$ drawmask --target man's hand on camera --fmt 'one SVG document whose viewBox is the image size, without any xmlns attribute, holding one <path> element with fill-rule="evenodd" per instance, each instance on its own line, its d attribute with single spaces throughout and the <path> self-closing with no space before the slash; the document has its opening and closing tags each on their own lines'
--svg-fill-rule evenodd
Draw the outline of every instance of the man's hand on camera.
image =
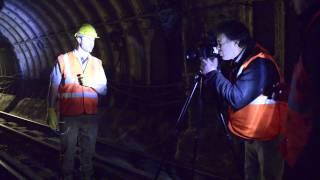
<svg viewBox="0 0 320 180">
<path fill-rule="evenodd" d="M 206 59 L 202 59 L 201 62 L 201 66 L 200 66 L 202 74 L 206 74 L 212 71 L 217 70 L 218 64 L 218 58 L 204 58 Z"/>
</svg>

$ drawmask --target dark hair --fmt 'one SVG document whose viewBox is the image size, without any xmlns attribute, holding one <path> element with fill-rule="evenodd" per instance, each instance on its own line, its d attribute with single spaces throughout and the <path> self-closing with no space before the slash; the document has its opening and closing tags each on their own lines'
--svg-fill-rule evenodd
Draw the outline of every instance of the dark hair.
<svg viewBox="0 0 320 180">
<path fill-rule="evenodd" d="M 245 25 L 238 21 L 234 20 L 228 20 L 230 21 L 225 21 L 221 23 L 217 26 L 216 33 L 217 35 L 222 34 L 226 35 L 227 38 L 231 40 L 235 40 L 239 41 L 239 46 L 242 47 L 247 47 L 253 43 L 253 39 L 251 37 L 248 29 Z"/>
</svg>

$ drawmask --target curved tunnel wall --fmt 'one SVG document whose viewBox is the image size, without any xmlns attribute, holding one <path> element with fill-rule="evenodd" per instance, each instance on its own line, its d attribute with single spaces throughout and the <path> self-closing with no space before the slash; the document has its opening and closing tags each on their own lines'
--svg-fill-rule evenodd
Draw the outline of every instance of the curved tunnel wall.
<svg viewBox="0 0 320 180">
<path fill-rule="evenodd" d="M 225 5 L 218 6 L 210 12 L 205 8 L 197 12 L 192 10 L 198 6 L 214 5 L 224 1 L 213 2 L 209 0 L 205 1 L 159 0 L 132 0 L 128 1 L 108 0 L 54 0 L 50 1 L 20 0 L 1 0 L 2 7 L 0 13 L 0 32 L 11 44 L 16 57 L 18 68 L 11 74 L 18 74 L 24 79 L 47 79 L 55 59 L 60 53 L 64 53 L 72 49 L 74 44 L 73 35 L 82 23 L 90 23 L 94 25 L 102 38 L 97 41 L 94 55 L 102 59 L 107 73 L 112 74 L 112 78 L 120 81 L 125 80 L 131 82 L 141 81 L 148 84 L 166 83 L 170 82 L 170 78 L 182 73 L 183 62 L 182 58 L 183 40 L 182 28 L 189 31 L 190 27 L 194 29 L 203 20 L 210 24 L 209 19 L 199 19 L 195 23 L 191 17 L 185 22 L 186 16 L 192 16 L 191 14 L 199 14 L 202 18 L 212 16 L 212 12 L 218 14 L 228 8 L 231 3 L 225 1 Z M 238 4 L 234 3 L 237 9 L 232 11 L 228 16 L 239 16 L 238 12 L 247 1 L 239 0 Z M 226 17 L 215 17 L 215 22 Z M 189 13 L 180 9 L 191 9 Z M 254 0 L 259 2 L 264 0 Z M 245 13 L 250 14 L 250 10 Z"/>
<path fill-rule="evenodd" d="M 16 75 L 25 80 L 41 79 L 48 81 L 48 76 L 57 56 L 72 49 L 74 44 L 73 35 L 82 23 L 92 23 L 96 28 L 101 38 L 97 40 L 94 55 L 102 59 L 109 80 L 126 82 L 113 87 L 114 93 L 109 102 L 113 102 L 114 106 L 108 110 L 108 120 L 100 127 L 104 130 L 102 136 L 115 143 L 129 142 L 126 148 L 131 148 L 132 144 L 136 144 L 139 149 L 153 150 L 157 149 L 165 137 L 174 125 L 179 108 L 185 97 L 181 86 L 156 86 L 159 84 L 166 84 L 179 79 L 187 68 L 182 63 L 183 45 L 196 45 L 201 34 L 220 20 L 232 17 L 239 17 L 242 10 L 246 15 L 250 14 L 249 7 L 244 2 L 262 1 L 271 2 L 270 0 L 239 0 L 235 1 L 225 0 L 216 1 L 208 0 L 129 0 L 125 1 L 115 0 L 2 0 L 0 15 L 0 34 L 4 37 L 0 39 L 0 43 L 5 42 L 5 49 L 12 48 L 4 57 L 0 50 L 0 77 L 6 75 Z M 0 108 L 7 112 L 26 116 L 27 118 L 44 120 L 46 115 L 45 95 L 47 86 L 38 82 L 23 81 L 22 85 L 18 85 L 17 91 L 25 91 L 25 86 L 37 86 L 30 90 L 36 96 L 24 96 L 23 92 L 19 92 L 9 96 L 8 104 L 0 97 Z M 211 154 L 217 150 L 214 143 L 207 152 L 202 152 L 203 159 L 201 163 L 210 168 L 212 162 L 219 162 Z M 213 129 L 212 116 L 207 116 L 205 132 L 210 132 L 206 137 L 210 142 L 214 142 L 213 137 L 220 138 L 211 134 Z M 190 139 L 186 133 L 178 147 L 182 153 L 187 145 L 186 140 Z M 129 86 L 136 82 L 140 82 L 155 86 Z M 182 19 L 179 9 L 189 9 Z M 196 124 L 195 119 L 190 118 L 189 124 Z M 197 114 L 196 110 L 190 113 L 190 117 Z M 230 7 L 230 2 L 240 2 L 234 5 Z M 210 7 L 210 3 L 218 3 L 218 5 Z M 13 59 L 4 61 L 1 57 Z M 210 114 L 214 112 L 211 104 Z M 226 2 L 221 6 L 218 2 Z M 14 64 L 9 68 L 11 60 Z M 176 6 L 187 6 L 182 8 Z M 191 73 L 185 75 L 190 77 Z M 186 157 L 190 157 L 187 152 Z"/>
<path fill-rule="evenodd" d="M 122 62 L 117 62 L 117 52 L 122 51 L 121 46 L 128 43 L 137 46 L 144 43 L 135 41 L 144 41 L 141 34 L 145 28 L 149 28 L 151 23 L 148 23 L 149 19 L 141 19 L 136 17 L 155 12 L 157 5 L 157 1 L 135 0 L 122 3 L 116 0 L 105 1 L 97 0 L 88 1 L 86 0 L 69 1 L 59 0 L 52 1 L 16 0 L 4 0 L 2 8 L 0 12 L 0 32 L 12 45 L 18 63 L 18 68 L 14 74 L 17 73 L 24 79 L 36 79 L 47 78 L 57 56 L 72 49 L 74 44 L 73 35 L 82 23 L 91 23 L 96 27 L 99 34 L 102 38 L 97 41 L 94 54 L 102 59 L 108 70 L 112 72 L 123 71 L 118 73 L 131 74 L 140 78 L 143 64 L 136 59 L 131 62 L 127 59 L 126 65 L 118 67 Z M 133 50 L 127 47 L 127 51 L 143 51 L 144 47 L 135 47 Z M 113 42 L 114 39 L 113 35 L 119 35 L 123 42 Z M 128 65 L 137 66 L 135 72 L 130 68 L 124 67 Z M 134 33 L 139 39 L 130 38 L 130 33 Z M 130 21 L 138 19 L 138 26 L 137 21 L 133 23 Z"/>
</svg>

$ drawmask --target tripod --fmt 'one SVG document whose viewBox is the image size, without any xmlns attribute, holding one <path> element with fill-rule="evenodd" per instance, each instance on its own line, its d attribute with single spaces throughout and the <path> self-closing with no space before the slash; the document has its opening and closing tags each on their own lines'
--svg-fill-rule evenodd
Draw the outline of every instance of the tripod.
<svg viewBox="0 0 320 180">
<path fill-rule="evenodd" d="M 176 142 L 181 130 L 180 126 L 187 111 L 189 107 L 191 101 L 198 87 L 198 96 L 199 118 L 200 122 L 203 118 L 203 103 L 202 94 L 203 78 L 203 74 L 199 73 L 195 75 L 194 79 L 194 83 L 191 92 L 188 96 L 180 112 L 177 120 L 176 123 L 174 135 L 174 140 L 172 140 L 170 135 L 165 141 L 165 142 L 172 141 Z M 193 154 L 192 159 L 192 179 L 194 179 L 195 175 L 195 171 L 197 155 L 198 147 L 198 134 L 197 132 L 194 138 Z M 157 180 L 158 179 L 164 165 L 167 160 L 168 160 L 170 153 L 166 152 L 161 159 L 160 164 L 153 179 L 153 180 Z M 229 132 L 223 115 L 219 108 L 219 118 L 221 121 L 228 140 L 231 141 L 231 137 Z"/>
<path fill-rule="evenodd" d="M 181 129 L 180 127 L 184 117 L 189 107 L 191 101 L 197 89 L 198 89 L 199 94 L 198 92 L 199 99 L 198 97 L 199 116 L 199 120 L 203 119 L 203 112 L 202 114 L 203 108 L 202 91 L 203 78 L 202 74 L 199 73 L 195 75 L 194 79 L 194 83 L 191 92 L 188 96 L 180 112 L 177 120 L 176 123 L 174 135 L 174 140 L 170 139 L 173 137 L 169 136 L 165 141 L 165 142 L 170 141 L 174 141 L 176 145 L 176 142 L 180 133 Z M 196 133 L 193 149 L 192 166 L 192 177 L 194 177 L 195 173 L 195 166 L 197 157 L 198 143 L 198 133 Z M 162 170 L 163 166 L 168 159 L 170 154 L 171 153 L 166 152 L 161 159 L 160 164 L 153 179 L 157 180 Z"/>
</svg>

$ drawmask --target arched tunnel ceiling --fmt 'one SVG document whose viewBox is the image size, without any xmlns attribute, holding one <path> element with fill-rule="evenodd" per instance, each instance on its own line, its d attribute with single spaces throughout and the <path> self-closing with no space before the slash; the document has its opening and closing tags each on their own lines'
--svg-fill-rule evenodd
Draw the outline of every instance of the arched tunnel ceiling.
<svg viewBox="0 0 320 180">
<path fill-rule="evenodd" d="M 33 79 L 40 78 L 48 74 L 48 70 L 52 65 L 57 55 L 72 49 L 73 41 L 73 35 L 79 26 L 83 23 L 92 23 L 97 29 L 99 34 L 104 34 L 109 32 L 114 28 L 122 29 L 127 27 L 127 23 L 118 23 L 121 22 L 127 22 L 130 18 L 140 16 L 147 14 L 154 13 L 161 4 L 168 5 L 170 1 L 148 0 L 133 0 L 129 1 L 109 0 L 52 0 L 48 1 L 26 0 L 2 0 L 2 8 L 0 12 L 0 32 L 10 43 L 13 47 L 13 50 L 17 60 L 17 72 L 19 72 L 22 78 Z M 101 41 L 97 43 L 97 53 L 101 56 L 105 55 L 103 49 L 107 47 L 108 42 Z"/>
<path fill-rule="evenodd" d="M 113 67 L 106 70 L 109 72 L 117 71 L 115 65 L 121 64 L 120 58 L 116 59 L 114 57 L 119 55 L 126 56 L 130 53 L 136 55 L 127 60 L 126 65 L 122 65 L 121 73 L 126 74 L 133 75 L 135 79 L 144 79 L 147 83 L 154 82 L 153 80 L 159 78 L 157 74 L 153 74 L 152 68 L 164 69 L 159 73 L 168 74 L 167 70 L 170 63 L 172 74 L 177 74 L 175 69 L 183 67 L 178 61 L 173 68 L 170 59 L 178 59 L 183 57 L 172 56 L 172 50 L 176 54 L 183 54 L 181 44 L 181 32 L 178 36 L 181 20 L 181 14 L 184 16 L 196 9 L 199 13 L 203 9 L 204 13 L 208 13 L 205 8 L 215 6 L 216 18 L 219 19 L 219 15 L 216 10 L 220 10 L 227 5 L 233 4 L 238 7 L 250 1 L 268 1 L 266 0 L 219 0 L 215 1 L 205 0 L 196 1 L 188 0 L 77 0 L 0 0 L 1 5 L 0 18 L 0 33 L 12 46 L 12 51 L 14 55 L 13 60 L 7 60 L 16 62 L 14 71 L 9 74 L 17 74 L 24 79 L 48 79 L 49 74 L 57 56 L 62 53 L 72 50 L 75 42 L 73 35 L 83 23 L 89 23 L 96 27 L 98 33 L 101 38 L 96 42 L 96 46 L 93 54 L 101 59 L 106 67 Z M 158 28 L 168 32 L 174 31 L 176 37 L 167 39 L 171 42 L 165 42 L 159 38 L 159 33 L 156 37 L 162 47 L 157 49 L 157 53 L 162 55 L 162 58 L 157 57 L 155 61 L 151 61 L 150 55 L 153 49 L 147 48 L 152 42 L 151 38 L 155 32 L 148 32 L 151 26 L 154 29 Z M 230 16 L 236 16 L 240 8 L 234 10 L 231 5 L 230 11 L 225 12 Z M 114 46 L 127 46 L 125 54 L 119 47 L 115 53 Z M 169 49 L 166 55 L 160 49 Z M 0 62 L 0 73 L 3 67 Z M 129 57 L 121 57 L 123 61 Z M 170 48 L 165 43 L 171 44 Z M 191 18 L 189 22 L 195 21 Z M 158 68 L 158 64 L 163 67 Z M 201 9 L 202 4 L 205 7 Z M 128 35 L 130 32 L 133 36 Z"/>
</svg>

